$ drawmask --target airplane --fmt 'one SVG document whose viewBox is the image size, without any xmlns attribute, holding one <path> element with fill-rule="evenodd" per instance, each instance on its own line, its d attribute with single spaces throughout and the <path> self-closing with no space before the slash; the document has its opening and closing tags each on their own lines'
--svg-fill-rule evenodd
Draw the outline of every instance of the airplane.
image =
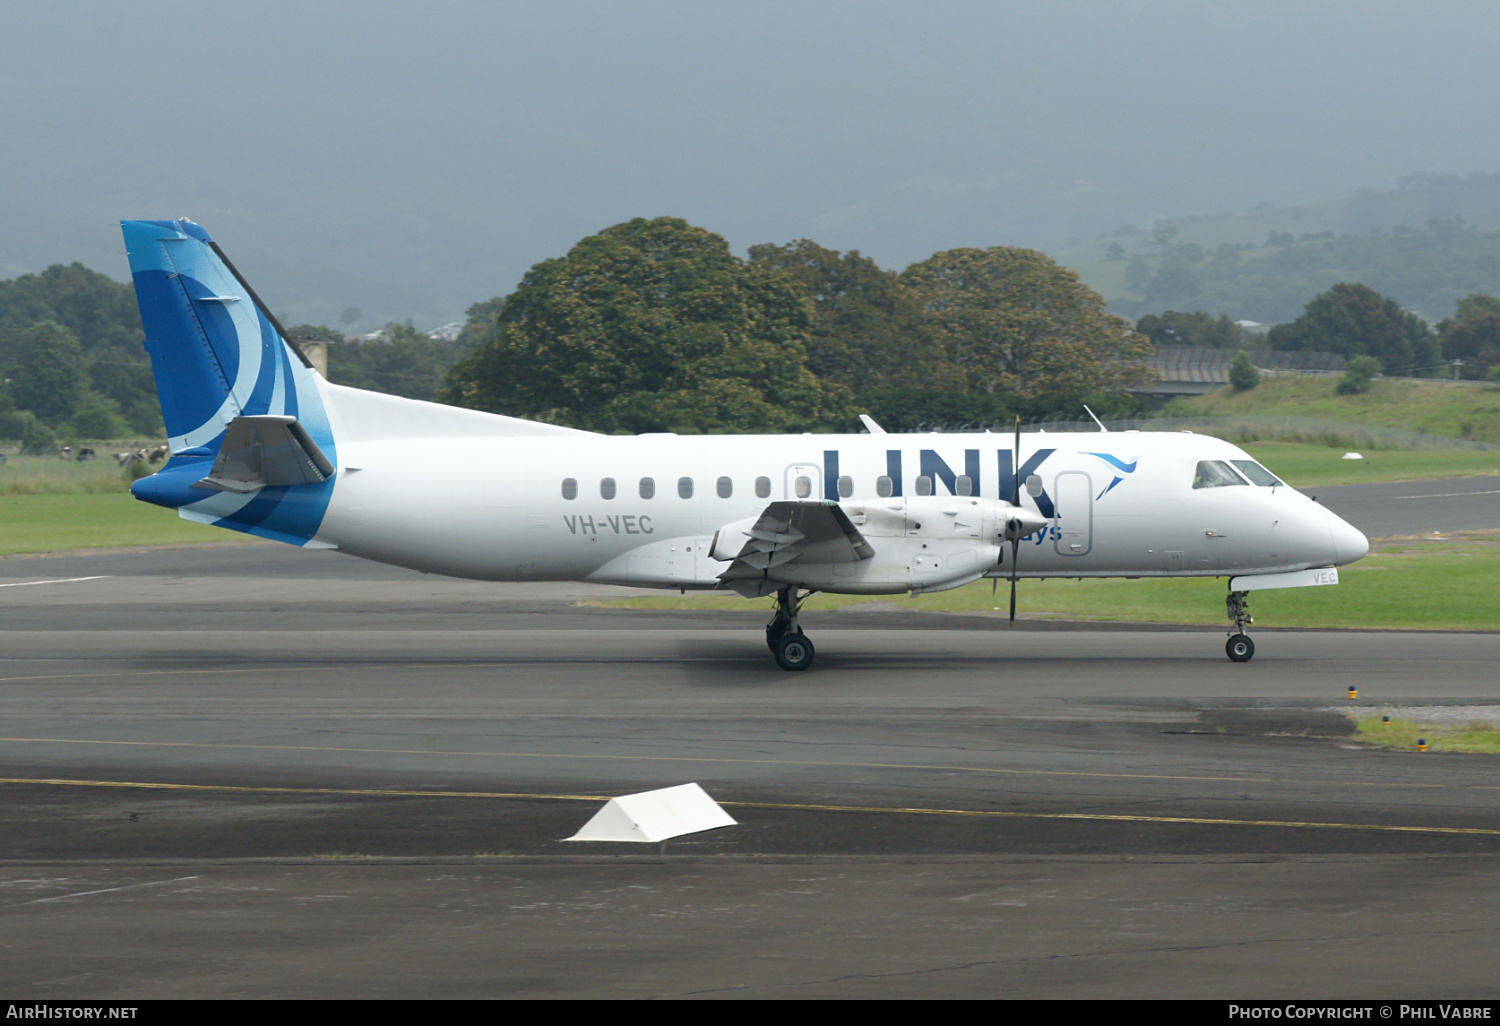
<svg viewBox="0 0 1500 1026">
<path fill-rule="evenodd" d="M 810 593 L 925 595 L 987 578 L 1009 579 L 1013 623 L 1018 579 L 1228 577 L 1229 659 L 1239 663 L 1253 658 L 1247 595 L 1258 589 L 1337 584 L 1339 567 L 1364 557 L 1369 542 L 1356 528 L 1279 479 L 1242 449 L 1207 435 L 1166 432 L 994 433 L 887 434 L 867 416 L 863 434 L 613 436 L 340 386 L 320 376 L 204 228 L 186 219 L 121 222 L 172 456 L 161 470 L 132 484 L 135 498 L 174 510 L 183 518 L 311 549 L 325 549 L 429 573 L 489 581 L 573 581 L 775 597 L 765 641 L 783 670 L 807 670 L 816 651 L 799 624 L 799 607 Z"/>
</svg>

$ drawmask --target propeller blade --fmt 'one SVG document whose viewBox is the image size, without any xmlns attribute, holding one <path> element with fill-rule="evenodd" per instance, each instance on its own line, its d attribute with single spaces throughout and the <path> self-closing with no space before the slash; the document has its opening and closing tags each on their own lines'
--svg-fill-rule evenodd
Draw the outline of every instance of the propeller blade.
<svg viewBox="0 0 1500 1026">
<path fill-rule="evenodd" d="M 1018 532 L 1012 540 L 1012 556 L 1010 580 L 1010 604 L 1009 618 L 1010 626 L 1014 626 L 1016 615 L 1017 583 L 1017 566 L 1020 538 Z M 1013 452 L 1013 485 L 1012 506 L 1018 508 L 1020 504 L 1019 494 L 1020 490 L 1019 470 L 1021 465 L 1020 456 L 1020 443 L 1021 429 L 1019 413 L 1015 420 L 1015 442 Z"/>
</svg>

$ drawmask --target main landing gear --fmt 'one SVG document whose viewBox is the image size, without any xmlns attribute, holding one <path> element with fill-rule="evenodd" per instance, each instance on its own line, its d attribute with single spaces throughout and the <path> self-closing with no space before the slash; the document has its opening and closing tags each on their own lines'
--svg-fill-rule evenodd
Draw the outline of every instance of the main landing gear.
<svg viewBox="0 0 1500 1026">
<path fill-rule="evenodd" d="M 1245 632 L 1245 627 L 1253 623 L 1253 619 L 1247 612 L 1248 591 L 1230 591 L 1226 599 L 1227 615 L 1233 625 L 1226 646 L 1226 653 L 1229 659 L 1235 662 L 1247 662 L 1253 657 L 1255 649 L 1253 641 Z"/>
<path fill-rule="evenodd" d="M 797 622 L 797 616 L 801 601 L 807 596 L 799 596 L 797 587 L 787 587 L 777 593 L 775 611 L 772 620 L 766 625 L 766 641 L 777 662 L 784 670 L 793 671 L 805 670 L 811 666 L 815 653 L 814 647 L 804 634 Z"/>
</svg>

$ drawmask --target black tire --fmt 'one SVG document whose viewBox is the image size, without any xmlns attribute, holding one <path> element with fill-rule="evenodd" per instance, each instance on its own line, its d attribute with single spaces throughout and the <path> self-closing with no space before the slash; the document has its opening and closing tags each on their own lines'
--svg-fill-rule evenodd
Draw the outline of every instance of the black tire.
<svg viewBox="0 0 1500 1026">
<path fill-rule="evenodd" d="M 1245 635 L 1232 635 L 1226 643 L 1226 653 L 1231 661 L 1244 663 L 1250 661 L 1256 649 L 1251 638 Z"/>
<path fill-rule="evenodd" d="M 766 641 L 768 648 L 774 653 L 777 641 L 788 633 L 786 620 L 778 619 L 766 626 Z M 803 633 L 800 627 L 794 632 L 799 635 Z"/>
<path fill-rule="evenodd" d="M 787 634 L 777 640 L 772 649 L 778 665 L 786 671 L 801 671 L 811 667 L 815 654 L 814 647 L 804 634 L 799 631 Z"/>
</svg>

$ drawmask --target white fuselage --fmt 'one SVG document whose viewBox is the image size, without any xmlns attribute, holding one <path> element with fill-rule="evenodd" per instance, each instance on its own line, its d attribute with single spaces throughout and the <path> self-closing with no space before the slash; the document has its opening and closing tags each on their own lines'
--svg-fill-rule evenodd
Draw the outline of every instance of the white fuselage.
<svg viewBox="0 0 1500 1026">
<path fill-rule="evenodd" d="M 339 445 L 337 484 L 314 545 L 427 572 L 487 580 L 581 580 L 670 588 L 717 588 L 727 564 L 708 552 L 721 528 L 758 516 L 772 500 L 835 500 L 848 509 L 926 508 L 933 516 L 907 514 L 907 536 L 924 549 L 930 533 L 951 530 L 952 507 L 969 498 L 1011 500 L 1014 438 L 1007 434 L 605 436 L 581 434 L 493 435 L 477 413 L 456 420 L 439 434 L 419 437 L 367 410 L 357 418 L 339 416 L 339 387 L 323 384 Z M 1303 494 L 1288 486 L 1193 487 L 1199 461 L 1251 461 L 1241 449 L 1213 437 L 1184 433 L 1104 432 L 1022 435 L 1020 505 L 1045 517 L 1049 526 L 1021 540 L 1015 570 L 1021 577 L 1211 576 L 1284 572 L 1351 562 L 1367 552 L 1365 536 Z M 970 568 L 963 579 L 1011 572 L 1008 542 L 996 562 Z M 933 535 L 943 552 L 976 547 Z M 834 581 L 818 590 L 842 591 Z"/>
</svg>

